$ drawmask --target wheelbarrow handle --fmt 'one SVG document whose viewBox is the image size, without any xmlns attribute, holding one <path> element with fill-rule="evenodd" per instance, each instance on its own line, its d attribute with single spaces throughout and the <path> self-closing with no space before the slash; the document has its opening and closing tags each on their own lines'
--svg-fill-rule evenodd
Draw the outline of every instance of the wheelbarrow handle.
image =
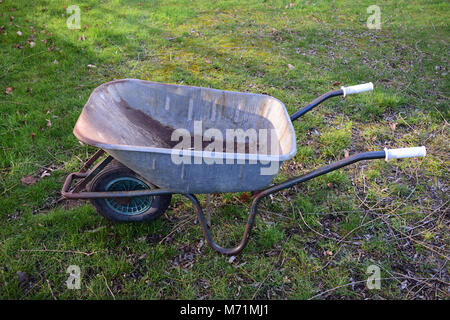
<svg viewBox="0 0 450 320">
<path fill-rule="evenodd" d="M 315 99 L 310 103 L 306 106 L 302 108 L 290 117 L 291 121 L 293 121 L 304 115 L 306 113 L 326 100 L 330 98 L 338 96 L 342 96 L 346 97 L 347 95 L 352 94 L 360 93 L 373 90 L 373 82 L 368 83 L 345 87 L 343 86 L 338 90 L 331 91 L 322 95 Z"/>
<path fill-rule="evenodd" d="M 385 148 L 384 150 L 385 152 L 385 160 L 388 161 L 391 159 L 409 158 L 412 157 L 422 157 L 426 156 L 426 149 L 424 145 L 420 147 L 401 148 L 395 149 L 389 149 Z"/>
<path fill-rule="evenodd" d="M 363 93 L 361 92 L 372 91 L 374 87 L 372 82 L 370 82 L 368 83 L 357 85 L 346 87 L 342 86 L 341 88 L 343 92 L 343 96 L 345 97 L 350 94 Z"/>
</svg>

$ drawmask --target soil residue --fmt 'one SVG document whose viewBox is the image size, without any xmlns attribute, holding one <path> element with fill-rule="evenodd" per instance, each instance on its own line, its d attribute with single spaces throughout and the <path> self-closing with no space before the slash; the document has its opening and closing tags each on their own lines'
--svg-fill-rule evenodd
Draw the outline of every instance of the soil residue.
<svg viewBox="0 0 450 320">
<path fill-rule="evenodd" d="M 123 99 L 120 104 L 121 113 L 132 123 L 146 132 L 146 146 L 173 149 L 178 143 L 182 141 L 182 137 L 177 141 L 172 141 L 171 138 L 174 128 L 164 125 L 151 117 L 142 111 L 131 108 Z M 194 148 L 194 136 L 191 136 L 191 142 L 192 150 L 201 151 L 206 149 L 212 142 L 212 141 L 202 141 L 201 147 Z M 228 152 L 231 153 L 237 153 L 240 149 L 241 143 L 238 143 L 236 139 L 234 142 L 234 152 Z M 250 146 L 248 142 L 245 143 L 244 153 L 250 153 Z M 227 151 L 226 141 L 222 141 L 223 152 Z M 255 148 L 259 151 L 259 143 Z"/>
</svg>

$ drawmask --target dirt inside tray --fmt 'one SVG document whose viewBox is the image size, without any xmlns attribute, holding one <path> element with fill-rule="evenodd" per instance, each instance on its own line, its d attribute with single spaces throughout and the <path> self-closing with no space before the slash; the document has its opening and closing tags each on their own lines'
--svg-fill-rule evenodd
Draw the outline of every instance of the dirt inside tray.
<svg viewBox="0 0 450 320">
<path fill-rule="evenodd" d="M 162 148 L 173 149 L 178 143 L 182 141 L 182 137 L 177 141 L 172 141 L 171 138 L 172 134 L 175 129 L 171 127 L 162 124 L 148 115 L 141 111 L 131 108 L 126 102 L 122 101 L 121 108 L 122 113 L 130 122 L 144 130 L 146 132 L 145 137 L 145 146 Z M 202 143 L 200 148 L 194 149 L 194 135 L 191 138 L 191 150 L 196 150 L 201 151 L 206 149 L 213 141 L 205 141 L 201 138 Z M 250 153 L 250 146 L 248 142 L 245 142 L 245 149 L 244 153 Z M 234 152 L 237 152 L 240 145 L 235 138 L 234 145 Z M 222 142 L 224 153 L 226 150 L 226 141 Z M 257 143 L 256 150 L 260 149 L 259 143 L 258 145 Z M 263 154 L 270 154 L 270 149 L 266 152 Z"/>
</svg>

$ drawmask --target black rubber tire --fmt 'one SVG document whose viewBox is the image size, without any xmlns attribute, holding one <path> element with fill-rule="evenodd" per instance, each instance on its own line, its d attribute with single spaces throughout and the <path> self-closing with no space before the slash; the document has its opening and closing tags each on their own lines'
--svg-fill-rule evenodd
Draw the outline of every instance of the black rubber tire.
<svg viewBox="0 0 450 320">
<path fill-rule="evenodd" d="M 150 222 L 160 217 L 166 210 L 170 204 L 172 195 L 168 195 L 154 196 L 152 203 L 150 208 L 144 212 L 139 214 L 131 215 L 122 214 L 109 206 L 104 199 L 91 199 L 90 201 L 100 215 L 113 222 Z M 130 177 L 139 180 L 147 185 L 152 189 L 157 188 L 130 169 L 114 159 L 99 173 L 98 173 L 88 185 L 87 190 L 91 192 L 100 192 L 104 191 L 109 182 L 120 177 Z"/>
</svg>

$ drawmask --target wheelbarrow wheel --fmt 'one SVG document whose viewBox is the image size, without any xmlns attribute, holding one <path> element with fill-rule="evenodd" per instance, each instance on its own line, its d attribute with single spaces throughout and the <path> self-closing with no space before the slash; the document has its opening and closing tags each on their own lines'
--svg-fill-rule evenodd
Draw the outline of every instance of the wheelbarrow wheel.
<svg viewBox="0 0 450 320">
<path fill-rule="evenodd" d="M 150 196 L 123 198 L 101 198 L 89 200 L 100 214 L 109 220 L 115 222 L 149 222 L 158 218 L 165 212 L 169 205 L 171 200 L 171 195 L 162 195 L 158 196 Z M 90 192 L 119 191 L 130 191 L 148 189 L 155 189 L 156 187 L 145 180 L 133 171 L 116 160 L 112 160 L 101 172 L 97 174 L 87 188 Z"/>
</svg>

